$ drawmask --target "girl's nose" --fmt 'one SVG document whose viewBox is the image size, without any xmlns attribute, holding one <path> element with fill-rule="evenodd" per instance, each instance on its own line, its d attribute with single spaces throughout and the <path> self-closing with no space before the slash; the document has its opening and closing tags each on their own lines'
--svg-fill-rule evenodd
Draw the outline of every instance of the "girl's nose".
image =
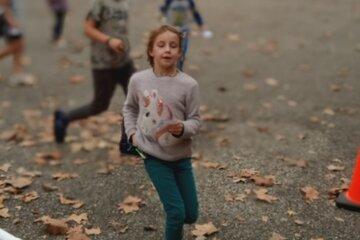
<svg viewBox="0 0 360 240">
<path fill-rule="evenodd" d="M 170 51 L 170 45 L 166 45 L 165 48 L 166 51 Z"/>
</svg>

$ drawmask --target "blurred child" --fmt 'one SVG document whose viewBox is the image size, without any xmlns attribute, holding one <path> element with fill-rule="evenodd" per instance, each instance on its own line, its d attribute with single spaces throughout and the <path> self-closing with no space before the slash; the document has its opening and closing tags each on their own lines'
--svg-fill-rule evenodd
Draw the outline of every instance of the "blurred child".
<svg viewBox="0 0 360 240">
<path fill-rule="evenodd" d="M 66 112 L 59 110 L 55 111 L 54 118 L 54 133 L 56 142 L 60 143 L 64 142 L 67 127 L 70 122 L 77 120 L 86 118 L 100 113 L 106 110 L 109 106 L 117 84 L 121 85 L 126 95 L 129 79 L 135 70 L 133 62 L 129 55 L 130 50 L 130 46 L 127 35 L 128 33 L 128 0 L 93 0 L 93 5 L 87 16 L 84 27 L 85 33 L 91 40 L 91 57 L 93 81 L 94 93 L 93 100 L 88 104 L 82 107 Z"/>
<path fill-rule="evenodd" d="M 62 38 L 66 14 L 68 10 L 68 5 L 67 0 L 47 0 L 51 10 L 52 10 L 54 17 L 54 23 L 52 31 L 52 41 L 59 46 L 61 46 L 64 42 Z"/>
<path fill-rule="evenodd" d="M 158 193 L 166 214 L 166 240 L 181 240 L 183 235 L 183 225 L 194 223 L 198 216 L 198 202 L 191 161 L 191 154 L 192 137 L 197 134 L 200 127 L 199 104 L 199 90 L 198 83 L 191 77 L 177 69 L 177 63 L 181 56 L 181 48 L 182 34 L 176 28 L 165 25 L 151 32 L 147 48 L 147 53 L 151 68 L 134 74 L 130 80 L 128 93 L 123 110 L 126 132 L 130 142 L 138 149 L 144 159 L 145 168 Z"/>
<path fill-rule="evenodd" d="M 183 42 L 182 49 L 183 53 L 181 58 L 178 64 L 179 69 L 182 71 L 189 43 L 190 25 L 194 19 L 202 33 L 204 38 L 212 38 L 212 32 L 208 30 L 204 30 L 204 22 L 202 17 L 196 6 L 194 0 L 165 0 L 165 2 L 160 9 L 165 19 L 166 24 L 178 27 L 181 31 L 183 35 Z"/>
<path fill-rule="evenodd" d="M 24 68 L 22 62 L 23 53 L 24 49 L 24 40 L 23 33 L 20 28 L 19 24 L 14 14 L 14 10 L 15 5 L 13 0 L 0 0 L 0 37 L 5 38 L 6 44 L 4 48 L 0 49 L 0 60 L 8 56 L 13 55 L 13 61 L 12 74 L 9 79 L 10 85 L 15 86 L 23 83 L 27 81 L 32 76 L 24 72 Z"/>
</svg>

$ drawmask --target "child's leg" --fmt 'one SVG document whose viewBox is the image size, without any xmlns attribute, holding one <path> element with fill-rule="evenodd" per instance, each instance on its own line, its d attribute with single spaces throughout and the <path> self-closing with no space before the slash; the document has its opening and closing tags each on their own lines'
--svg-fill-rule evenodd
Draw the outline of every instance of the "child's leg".
<svg viewBox="0 0 360 240">
<path fill-rule="evenodd" d="M 117 81 L 121 86 L 126 96 L 129 82 L 129 80 L 132 75 L 136 70 L 134 64 L 132 60 L 130 60 L 130 61 L 116 71 L 116 77 Z"/>
<path fill-rule="evenodd" d="M 112 97 L 116 86 L 116 79 L 114 76 L 115 70 L 111 69 L 105 70 L 93 70 L 94 97 L 91 103 L 77 109 L 71 111 L 65 114 L 69 122 L 89 117 L 90 116 L 96 115 L 108 109 Z"/>
<path fill-rule="evenodd" d="M 188 158 L 180 161 L 176 166 L 175 176 L 177 184 L 184 202 L 185 210 L 185 223 L 190 224 L 195 223 L 198 217 L 198 202 L 195 183 L 194 177 L 192 169 L 191 160 L 192 159 Z"/>
<path fill-rule="evenodd" d="M 183 36 L 182 47 L 182 55 L 178 63 L 178 67 L 182 72 L 184 64 L 186 55 L 188 49 L 189 41 L 189 30 L 186 30 L 182 31 Z"/>
<path fill-rule="evenodd" d="M 176 183 L 174 172 L 172 168 L 169 163 L 165 163 L 156 159 L 151 158 L 147 158 L 145 161 L 145 167 L 159 195 L 161 201 L 164 207 L 166 214 L 166 231 L 165 235 L 167 240 L 181 240 L 183 233 L 183 226 L 185 218 L 185 209 L 183 201 L 180 192 Z"/>
<path fill-rule="evenodd" d="M 23 38 L 21 38 L 17 40 L 13 40 L 14 43 L 11 43 L 15 45 L 15 49 L 13 57 L 13 71 L 14 73 L 18 73 L 23 71 L 23 64 L 22 59 L 24 51 L 24 42 Z"/>
<path fill-rule="evenodd" d="M 66 13 L 65 11 L 55 11 L 54 13 L 55 19 L 55 23 L 53 29 L 53 40 L 56 41 L 60 39 L 62 35 L 63 31 L 64 22 Z"/>
<path fill-rule="evenodd" d="M 4 58 L 10 55 L 13 55 L 13 72 L 16 73 L 21 72 L 23 68 L 22 64 L 21 59 L 23 53 L 23 49 L 24 43 L 22 38 L 20 38 L 18 39 L 12 40 L 8 40 L 7 43 L 6 47 L 0 50 L 0 59 Z"/>
</svg>

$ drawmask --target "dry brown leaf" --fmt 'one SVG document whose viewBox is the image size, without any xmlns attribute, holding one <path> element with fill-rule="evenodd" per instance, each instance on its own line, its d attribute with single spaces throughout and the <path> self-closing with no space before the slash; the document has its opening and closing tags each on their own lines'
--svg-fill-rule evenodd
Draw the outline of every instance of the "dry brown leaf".
<svg viewBox="0 0 360 240">
<path fill-rule="evenodd" d="M 263 188 L 257 190 L 253 190 L 256 195 L 256 198 L 259 200 L 264 201 L 269 203 L 273 203 L 275 201 L 279 199 L 275 197 L 267 194 L 268 190 Z"/>
<path fill-rule="evenodd" d="M 11 141 L 16 139 L 16 132 L 13 130 L 9 130 L 2 132 L 0 135 L 0 140 L 7 141 Z"/>
<path fill-rule="evenodd" d="M 304 195 L 306 202 L 311 202 L 317 199 L 319 199 L 319 192 L 314 188 L 310 186 L 306 186 L 306 187 L 301 188 L 301 190 Z"/>
<path fill-rule="evenodd" d="M 74 173 L 67 173 L 59 172 L 57 173 L 56 173 L 52 175 L 53 179 L 57 179 L 55 180 L 59 181 L 70 179 L 77 178 L 80 176 L 78 174 Z"/>
<path fill-rule="evenodd" d="M 242 72 L 243 76 L 247 78 L 251 78 L 254 77 L 255 73 L 256 75 L 256 70 L 249 68 L 245 68 L 247 69 L 243 69 Z"/>
<path fill-rule="evenodd" d="M 245 83 L 243 86 L 244 90 L 247 91 L 254 91 L 258 89 L 258 86 L 254 83 Z"/>
<path fill-rule="evenodd" d="M 76 165 L 81 165 L 85 164 L 89 162 L 89 160 L 83 159 L 78 159 L 80 158 L 76 159 L 72 162 Z"/>
<path fill-rule="evenodd" d="M 69 82 L 72 84 L 79 84 L 85 81 L 85 77 L 82 75 L 76 74 L 78 75 L 74 75 L 70 77 Z"/>
<path fill-rule="evenodd" d="M 8 208 L 4 208 L 0 209 L 0 217 L 3 218 L 9 218 L 10 217 L 9 210 Z"/>
<path fill-rule="evenodd" d="M 66 205 L 72 205 L 72 207 L 76 209 L 80 208 L 85 204 L 82 201 L 78 200 L 71 199 L 67 198 L 64 197 L 62 193 L 58 194 L 59 196 L 60 203 Z"/>
<path fill-rule="evenodd" d="M 210 169 L 218 169 L 220 167 L 220 163 L 217 163 L 208 161 L 204 160 L 206 161 L 202 161 L 200 162 L 203 167 Z"/>
<path fill-rule="evenodd" d="M 333 171 L 341 171 L 345 169 L 345 166 L 334 165 L 332 164 L 330 165 L 328 165 L 327 168 L 328 170 Z"/>
<path fill-rule="evenodd" d="M 240 42 L 240 38 L 239 34 L 233 33 L 229 33 L 227 36 L 227 40 L 231 42 L 236 42 L 236 43 Z"/>
<path fill-rule="evenodd" d="M 201 117 L 203 121 L 207 121 L 220 122 L 226 122 L 230 120 L 230 118 L 225 114 L 213 114 L 209 113 L 207 114 L 203 114 Z"/>
<path fill-rule="evenodd" d="M 63 219 L 54 219 L 48 216 L 44 216 L 39 219 L 35 221 L 41 221 L 45 224 L 46 228 L 46 232 L 52 235 L 64 235 L 68 232 L 69 228 L 65 220 Z"/>
<path fill-rule="evenodd" d="M 15 188 L 20 189 L 25 188 L 32 184 L 33 180 L 31 178 L 25 177 L 17 177 L 19 178 L 14 177 L 9 180 L 6 180 L 6 182 Z"/>
<path fill-rule="evenodd" d="M 52 151 L 54 152 L 44 153 L 37 153 L 34 160 L 37 164 L 41 165 L 45 165 L 48 164 L 53 166 L 61 164 L 62 153 L 58 151 Z"/>
<path fill-rule="evenodd" d="M 112 220 L 110 223 L 111 227 L 118 232 L 122 234 L 123 234 L 130 228 L 126 225 Z"/>
<path fill-rule="evenodd" d="M 269 219 L 269 217 L 267 216 L 262 216 L 262 219 L 261 217 L 262 222 L 267 223 L 268 223 Z"/>
<path fill-rule="evenodd" d="M 42 186 L 43 189 L 47 192 L 57 191 L 58 189 L 58 187 L 54 186 L 49 183 L 43 183 Z"/>
<path fill-rule="evenodd" d="M 87 213 L 83 213 L 78 215 L 76 214 L 72 214 L 67 218 L 66 222 L 73 221 L 77 223 L 78 224 L 86 223 L 88 220 L 88 218 Z"/>
<path fill-rule="evenodd" d="M 304 222 L 298 219 L 295 219 L 294 222 L 298 225 L 304 225 Z"/>
<path fill-rule="evenodd" d="M 306 168 L 308 166 L 308 162 L 306 160 L 300 159 L 298 160 L 287 157 L 281 156 L 278 157 L 278 158 L 283 161 L 287 163 L 291 166 L 295 166 L 303 168 Z"/>
<path fill-rule="evenodd" d="M 333 110 L 330 108 L 325 108 L 323 111 L 323 113 L 331 116 L 334 116 L 335 114 L 334 110 Z"/>
<path fill-rule="evenodd" d="M 267 85 L 274 87 L 279 85 L 278 80 L 271 78 L 267 78 L 265 81 Z"/>
<path fill-rule="evenodd" d="M 126 214 L 133 212 L 135 212 L 139 210 L 142 203 L 142 201 L 140 198 L 133 196 L 127 196 L 123 202 L 119 204 L 119 209 L 123 211 Z"/>
<path fill-rule="evenodd" d="M 22 198 L 21 198 L 23 202 L 27 203 L 39 198 L 39 196 L 37 192 L 35 191 L 31 191 L 33 192 L 30 192 L 22 196 Z"/>
<path fill-rule="evenodd" d="M 285 238 L 279 234 L 274 232 L 269 240 L 284 240 L 287 238 Z"/>
<path fill-rule="evenodd" d="M 256 185 L 261 186 L 270 187 L 274 185 L 275 183 L 275 176 L 270 175 L 268 176 L 263 176 L 265 177 L 259 176 L 252 176 L 251 178 L 255 183 Z"/>
<path fill-rule="evenodd" d="M 83 233 L 73 232 L 75 233 L 71 233 L 67 236 L 66 240 L 91 240 L 90 238 Z"/>
<path fill-rule="evenodd" d="M 99 227 L 95 228 L 93 228 L 89 229 L 85 228 L 85 233 L 88 235 L 97 235 L 101 234 L 101 231 Z"/>
<path fill-rule="evenodd" d="M 239 201 L 244 202 L 244 201 L 246 197 L 246 195 L 244 194 L 231 194 L 229 193 L 225 195 L 225 200 L 228 202 L 232 202 Z"/>
<path fill-rule="evenodd" d="M 218 229 L 214 226 L 212 222 L 210 222 L 205 224 L 199 225 L 201 224 L 195 224 L 195 229 L 191 231 L 192 235 L 198 237 L 205 236 L 209 236 L 219 231 L 219 229 Z"/>
<path fill-rule="evenodd" d="M 8 172 L 9 168 L 10 170 L 11 164 L 7 163 L 6 163 L 0 166 L 0 170 L 4 172 Z"/>
</svg>

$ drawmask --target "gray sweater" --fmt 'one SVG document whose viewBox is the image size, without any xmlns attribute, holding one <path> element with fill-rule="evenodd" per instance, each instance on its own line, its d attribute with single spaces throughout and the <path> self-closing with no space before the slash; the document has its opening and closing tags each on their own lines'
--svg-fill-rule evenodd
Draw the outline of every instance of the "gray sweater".
<svg viewBox="0 0 360 240">
<path fill-rule="evenodd" d="M 137 147 L 146 153 L 163 160 L 170 161 L 175 161 L 184 158 L 191 157 L 191 146 L 192 138 L 198 131 L 200 127 L 199 102 L 199 89 L 198 84 L 193 78 L 182 72 L 173 77 L 157 77 L 154 73 L 152 68 L 136 73 L 131 77 L 128 89 L 128 94 L 124 106 L 123 111 L 126 133 L 128 137 L 134 134 Z M 167 126 L 180 120 L 184 125 L 184 129 L 183 134 L 179 137 L 175 137 L 167 131 Z"/>
</svg>

